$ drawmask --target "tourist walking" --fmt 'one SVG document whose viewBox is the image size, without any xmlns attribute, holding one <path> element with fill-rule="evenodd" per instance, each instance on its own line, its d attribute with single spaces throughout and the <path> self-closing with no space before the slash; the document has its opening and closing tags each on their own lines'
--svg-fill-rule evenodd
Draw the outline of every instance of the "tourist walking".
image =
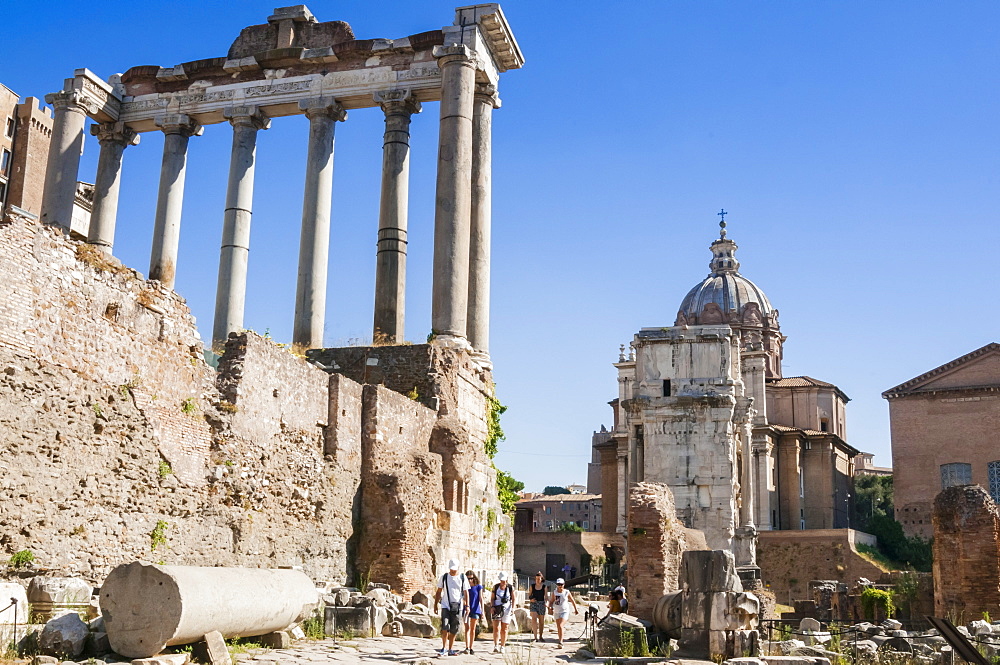
<svg viewBox="0 0 1000 665">
<path fill-rule="evenodd" d="M 492 589 L 490 605 L 494 648 L 493 653 L 504 653 L 509 627 L 513 613 L 514 590 L 508 583 L 508 576 L 504 571 L 498 574 L 498 582 Z"/>
<path fill-rule="evenodd" d="M 459 575 L 459 563 L 453 559 L 448 562 L 448 571 L 438 580 L 434 603 L 436 612 L 440 606 L 442 648 L 436 652 L 439 656 L 452 655 L 458 655 L 454 648 L 455 639 L 460 627 L 462 609 L 469 606 L 469 588 L 468 581 L 465 575 Z"/>
<path fill-rule="evenodd" d="M 474 643 L 476 639 L 477 622 L 482 618 L 484 613 L 483 606 L 483 588 L 479 579 L 473 571 L 469 570 L 466 574 L 469 586 L 469 590 L 468 594 L 469 602 L 466 611 L 465 635 L 466 647 L 465 653 L 474 654 Z"/>
<path fill-rule="evenodd" d="M 558 646 L 563 648 L 564 636 L 564 626 L 569 617 L 569 607 L 571 603 L 575 614 L 579 614 L 579 610 L 572 594 L 569 590 L 565 588 L 565 581 L 562 577 L 556 580 L 556 588 L 550 593 L 548 606 L 554 617 L 558 636 Z"/>
<path fill-rule="evenodd" d="M 529 588 L 528 594 L 533 640 L 542 641 L 543 630 L 546 613 L 546 593 L 543 574 L 537 571 Z"/>
</svg>

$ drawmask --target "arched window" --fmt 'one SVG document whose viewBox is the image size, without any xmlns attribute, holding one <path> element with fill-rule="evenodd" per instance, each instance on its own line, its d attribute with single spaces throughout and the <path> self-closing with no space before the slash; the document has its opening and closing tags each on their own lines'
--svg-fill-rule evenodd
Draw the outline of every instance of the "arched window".
<svg viewBox="0 0 1000 665">
<path fill-rule="evenodd" d="M 972 483 L 971 464 L 965 463 L 949 463 L 940 466 L 942 490 L 954 486 L 967 485 Z"/>
<path fill-rule="evenodd" d="M 993 461 L 988 463 L 988 476 L 989 492 L 994 501 L 1000 503 L 1000 461 Z"/>
</svg>

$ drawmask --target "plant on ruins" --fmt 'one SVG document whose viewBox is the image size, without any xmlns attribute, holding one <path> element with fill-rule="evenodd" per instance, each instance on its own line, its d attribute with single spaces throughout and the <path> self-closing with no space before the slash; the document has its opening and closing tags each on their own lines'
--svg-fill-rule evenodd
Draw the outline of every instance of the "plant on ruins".
<svg viewBox="0 0 1000 665">
<path fill-rule="evenodd" d="M 498 557 L 504 557 L 508 551 L 509 547 L 507 540 L 503 538 L 499 538 L 497 542 L 497 553 Z"/>
<path fill-rule="evenodd" d="M 96 417 L 101 417 L 103 414 L 102 406 L 98 403 L 95 403 L 91 406 Z"/>
<path fill-rule="evenodd" d="M 158 466 L 158 473 L 159 477 L 164 478 L 173 473 L 171 466 L 167 461 L 160 459 Z"/>
<path fill-rule="evenodd" d="M 308 618 L 301 622 L 300 626 L 307 639 L 320 640 L 325 638 L 324 619 L 323 614 L 317 610 L 312 613 Z"/>
<path fill-rule="evenodd" d="M 167 541 L 166 532 L 169 525 L 165 520 L 159 520 L 149 534 L 150 540 L 151 552 L 155 551 L 160 545 L 166 545 Z"/>
<path fill-rule="evenodd" d="M 34 555 L 28 548 L 17 552 L 11 556 L 8 563 L 11 568 L 16 569 L 21 569 L 26 567 L 36 559 Z"/>
<path fill-rule="evenodd" d="M 895 613 L 895 607 L 892 594 L 890 591 L 869 587 L 864 589 L 861 595 L 862 610 L 866 620 L 873 622 L 884 619 L 891 618 Z"/>
<path fill-rule="evenodd" d="M 198 404 L 194 398 L 189 397 L 185 399 L 181 402 L 181 410 L 184 414 L 189 415 L 195 415 L 198 411 Z"/>
<path fill-rule="evenodd" d="M 494 458 L 498 451 L 498 446 L 499 442 L 505 440 L 505 435 L 500 423 L 500 416 L 508 409 L 496 398 L 495 383 L 491 389 L 491 393 L 486 396 L 486 401 L 487 411 L 486 415 L 487 429 L 487 435 L 485 443 L 485 450 L 490 459 Z"/>
<path fill-rule="evenodd" d="M 134 276 L 135 272 L 122 264 L 108 254 L 106 254 L 93 245 L 82 243 L 76 246 L 75 253 L 76 259 L 81 262 L 100 272 L 106 272 L 114 274 L 118 274 Z"/>
<path fill-rule="evenodd" d="M 230 402 L 225 400 L 221 400 L 218 405 L 218 409 L 223 412 L 233 414 L 238 412 L 239 408 L 234 404 Z"/>
<path fill-rule="evenodd" d="M 497 518 L 496 511 L 492 508 L 488 508 L 486 515 L 486 530 L 489 534 L 497 524 Z"/>
<path fill-rule="evenodd" d="M 661 641 L 657 648 L 655 655 L 667 659 L 671 659 L 674 648 L 671 639 L 667 638 L 663 641 Z"/>
<path fill-rule="evenodd" d="M 913 606 L 920 594 L 918 575 L 906 570 L 900 577 L 894 586 L 892 593 L 894 602 L 904 615 L 905 619 L 909 620 L 913 620 Z M 983 618 L 989 623 L 988 611 Z"/>
<path fill-rule="evenodd" d="M 615 655 L 619 657 L 628 658 L 635 656 L 636 654 L 634 635 L 633 631 L 620 628 L 617 643 L 614 649 Z"/>
<path fill-rule="evenodd" d="M 509 473 L 499 470 L 494 467 L 497 475 L 497 480 L 498 496 L 502 511 L 506 514 L 512 514 L 516 503 L 520 498 L 519 492 L 523 491 L 524 487 L 524 483 L 516 480 Z"/>
<path fill-rule="evenodd" d="M 412 390 L 407 393 L 408 398 L 414 401 L 418 401 L 420 398 L 420 396 L 416 386 L 414 386 Z"/>
</svg>

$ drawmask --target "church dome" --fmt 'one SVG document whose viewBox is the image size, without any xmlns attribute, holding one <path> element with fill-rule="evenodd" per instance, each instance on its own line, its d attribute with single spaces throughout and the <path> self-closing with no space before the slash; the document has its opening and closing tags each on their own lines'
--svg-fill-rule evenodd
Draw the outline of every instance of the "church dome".
<svg viewBox="0 0 1000 665">
<path fill-rule="evenodd" d="M 740 265 L 735 257 L 736 243 L 726 237 L 725 222 L 721 222 L 721 236 L 710 245 L 713 256 L 709 266 L 711 272 L 703 281 L 690 290 L 681 303 L 675 325 L 729 324 L 739 327 L 769 327 L 777 325 L 777 314 L 764 292 L 756 285 L 738 272 Z"/>
</svg>

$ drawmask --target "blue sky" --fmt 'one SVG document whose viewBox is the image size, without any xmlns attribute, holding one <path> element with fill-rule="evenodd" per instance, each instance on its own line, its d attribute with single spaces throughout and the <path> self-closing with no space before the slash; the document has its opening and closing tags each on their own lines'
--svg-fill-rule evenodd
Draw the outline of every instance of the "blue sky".
<svg viewBox="0 0 1000 665">
<path fill-rule="evenodd" d="M 707 274 L 708 245 L 717 234 L 717 210 L 725 207 L 744 275 L 762 287 L 781 314 L 787 376 L 805 374 L 838 384 L 848 395 L 848 441 L 890 464 L 888 410 L 881 391 L 999 338 L 995 290 L 1000 132 L 1000 2 L 680 1 L 616 3 L 513 0 L 502 4 L 527 60 L 524 70 L 505 73 L 501 82 L 502 109 L 494 114 L 494 211 L 492 353 L 508 439 L 496 461 L 537 491 L 546 485 L 585 482 L 591 432 L 610 421 L 617 349 L 641 327 L 671 325 L 684 293 Z M 140 64 L 164 65 L 223 55 L 243 26 L 265 22 L 275 2 L 81 3 L 56 0 L 44 6 L 17 0 L 6 3 L 0 81 L 23 96 L 43 96 L 84 65 L 104 77 Z M 380 111 L 355 111 L 338 128 L 326 343 L 335 345 L 370 336 L 382 136 Z M 246 326 L 286 341 L 291 335 L 307 120 L 279 117 L 259 140 Z M 177 286 L 194 310 L 204 337 L 210 337 L 231 133 L 215 124 L 191 141 Z M 437 105 L 429 104 L 413 122 L 407 338 L 421 342 L 429 330 Z M 150 133 L 126 152 L 115 254 L 146 272 L 163 137 Z M 341 0 L 308 4 L 319 20 L 347 20 L 359 38 L 400 37 L 451 24 L 454 3 Z M 89 140 L 80 178 L 92 180 L 98 149 Z"/>
</svg>

